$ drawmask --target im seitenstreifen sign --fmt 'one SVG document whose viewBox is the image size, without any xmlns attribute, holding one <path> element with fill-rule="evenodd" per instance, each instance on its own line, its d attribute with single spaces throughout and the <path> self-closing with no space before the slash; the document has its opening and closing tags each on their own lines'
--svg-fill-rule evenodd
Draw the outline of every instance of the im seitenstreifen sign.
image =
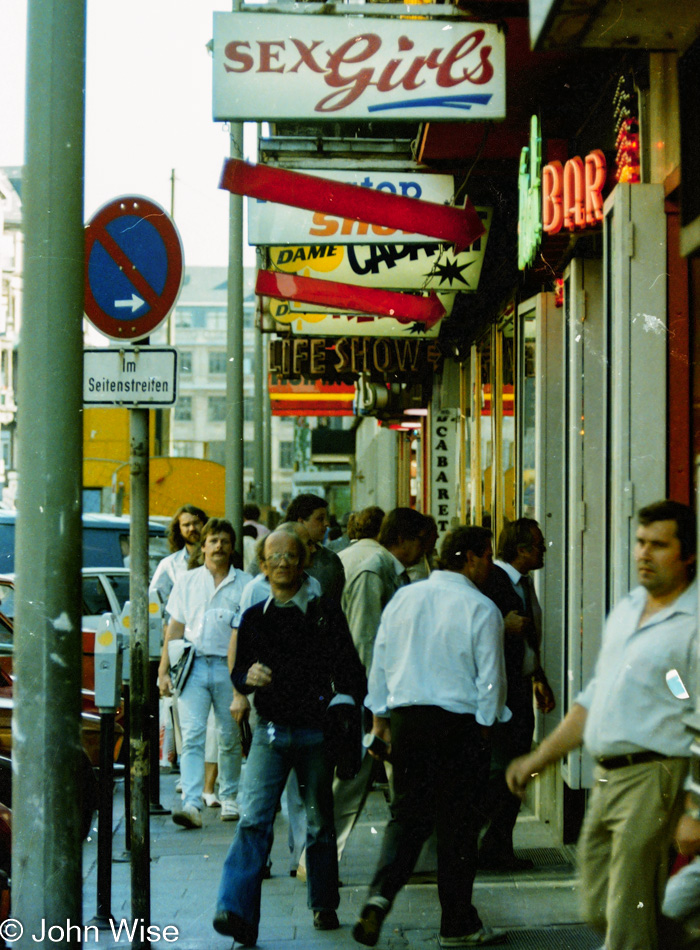
<svg viewBox="0 0 700 950">
<path fill-rule="evenodd" d="M 413 121 L 501 119 L 505 117 L 505 36 L 496 25 L 463 20 L 420 20 L 320 15 L 249 13 L 214 13 L 213 86 L 213 120 L 268 121 L 287 119 L 326 119 L 330 120 L 383 118 Z"/>
</svg>

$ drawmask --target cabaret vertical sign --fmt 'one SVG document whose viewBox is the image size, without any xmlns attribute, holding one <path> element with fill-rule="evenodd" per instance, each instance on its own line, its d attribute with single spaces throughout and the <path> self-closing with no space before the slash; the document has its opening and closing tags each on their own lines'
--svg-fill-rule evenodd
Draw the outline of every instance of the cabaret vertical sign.
<svg viewBox="0 0 700 950">
<path fill-rule="evenodd" d="M 440 539 L 451 528 L 458 517 L 458 504 L 459 500 L 457 468 L 457 437 L 459 429 L 459 411 L 454 408 L 433 411 L 431 422 L 431 446 L 430 513 L 435 518 Z"/>
</svg>

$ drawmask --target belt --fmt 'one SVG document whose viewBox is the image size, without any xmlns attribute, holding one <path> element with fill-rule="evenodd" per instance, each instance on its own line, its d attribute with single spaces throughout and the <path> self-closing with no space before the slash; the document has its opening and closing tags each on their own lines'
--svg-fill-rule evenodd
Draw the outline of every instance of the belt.
<svg viewBox="0 0 700 950">
<path fill-rule="evenodd" d="M 609 770 L 649 762 L 663 760 L 668 758 L 668 756 L 652 751 L 644 751 L 636 753 L 622 754 L 617 756 L 596 758 L 597 763 L 602 767 Z"/>
</svg>

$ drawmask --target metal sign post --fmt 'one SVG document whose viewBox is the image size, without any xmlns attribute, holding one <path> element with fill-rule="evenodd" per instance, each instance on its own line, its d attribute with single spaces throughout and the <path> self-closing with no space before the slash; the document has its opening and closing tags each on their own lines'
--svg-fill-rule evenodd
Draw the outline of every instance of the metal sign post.
<svg viewBox="0 0 700 950">
<path fill-rule="evenodd" d="M 131 898 L 132 916 L 144 924 L 140 932 L 144 933 L 150 924 L 150 800 L 149 777 L 150 766 L 149 717 L 149 669 L 148 524 L 149 418 L 148 409 L 134 409 L 130 411 L 131 473 L 130 586 L 131 617 L 130 680 L 131 697 L 130 722 L 131 820 Z M 137 940 L 131 944 L 134 949 L 150 946 L 150 941 Z"/>
<path fill-rule="evenodd" d="M 131 858 L 131 907 L 133 920 L 139 920 L 138 934 L 146 934 L 150 925 L 150 833 L 151 709 L 150 705 L 148 512 L 149 508 L 149 409 L 143 407 L 172 406 L 176 393 L 176 354 L 171 348 L 151 349 L 144 338 L 164 322 L 175 303 L 183 281 L 183 258 L 181 240 L 173 222 L 160 206 L 142 196 L 122 196 L 102 207 L 87 224 L 85 242 L 85 315 L 101 333 L 118 342 L 140 340 L 140 346 L 85 352 L 84 399 L 87 405 L 123 405 L 130 408 L 131 479 L 130 594 L 129 751 L 130 775 L 129 839 Z M 150 940 L 137 936 L 132 943 L 134 950 L 150 946 Z"/>
</svg>

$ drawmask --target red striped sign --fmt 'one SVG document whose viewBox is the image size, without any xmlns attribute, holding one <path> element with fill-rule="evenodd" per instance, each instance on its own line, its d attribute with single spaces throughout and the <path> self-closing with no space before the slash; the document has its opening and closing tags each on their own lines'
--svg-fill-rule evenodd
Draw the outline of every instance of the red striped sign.
<svg viewBox="0 0 700 950">
<path fill-rule="evenodd" d="M 486 231 L 472 203 L 467 198 L 463 209 L 322 178 L 266 165 L 253 165 L 238 159 L 227 159 L 224 165 L 219 187 L 234 193 L 313 211 L 323 212 L 348 219 L 428 236 L 453 244 L 458 252 L 467 248 Z"/>
</svg>

